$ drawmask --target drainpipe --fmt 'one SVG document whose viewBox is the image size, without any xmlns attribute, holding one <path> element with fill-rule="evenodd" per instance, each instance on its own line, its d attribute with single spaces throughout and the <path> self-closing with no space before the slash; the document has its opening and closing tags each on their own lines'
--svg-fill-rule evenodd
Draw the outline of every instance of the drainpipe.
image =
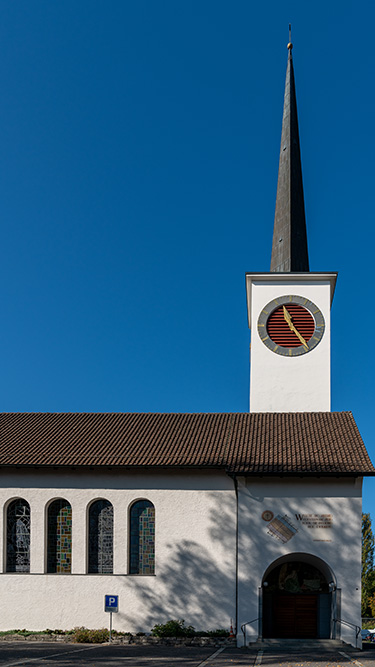
<svg viewBox="0 0 375 667">
<path fill-rule="evenodd" d="M 235 615 L 235 630 L 236 638 L 237 640 L 238 618 L 238 561 L 239 545 L 238 547 L 239 540 L 239 536 L 238 519 L 239 515 L 238 498 L 238 483 L 236 475 L 227 472 L 227 475 L 233 480 L 236 498 L 236 540 L 235 563 Z"/>
</svg>

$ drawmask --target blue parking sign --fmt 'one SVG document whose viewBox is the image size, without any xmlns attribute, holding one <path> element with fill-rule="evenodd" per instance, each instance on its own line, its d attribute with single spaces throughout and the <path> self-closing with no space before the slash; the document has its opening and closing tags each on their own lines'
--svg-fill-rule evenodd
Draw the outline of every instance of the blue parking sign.
<svg viewBox="0 0 375 667">
<path fill-rule="evenodd" d="M 106 612 L 118 612 L 118 600 L 119 596 L 117 595 L 105 595 L 104 606 L 105 613 Z"/>
</svg>

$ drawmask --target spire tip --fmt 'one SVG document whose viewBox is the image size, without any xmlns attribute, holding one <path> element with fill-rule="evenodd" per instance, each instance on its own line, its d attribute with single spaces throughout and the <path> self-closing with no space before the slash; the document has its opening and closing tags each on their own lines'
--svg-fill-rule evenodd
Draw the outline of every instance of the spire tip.
<svg viewBox="0 0 375 667">
<path fill-rule="evenodd" d="M 293 47 L 293 46 L 291 38 L 291 25 L 289 22 L 289 41 L 287 47 L 289 51 L 292 51 Z"/>
<path fill-rule="evenodd" d="M 292 50 L 291 27 L 289 26 L 288 61 L 286 72 L 283 114 L 276 202 L 270 273 L 309 272 L 309 266 L 302 175 L 297 109 Z"/>
</svg>

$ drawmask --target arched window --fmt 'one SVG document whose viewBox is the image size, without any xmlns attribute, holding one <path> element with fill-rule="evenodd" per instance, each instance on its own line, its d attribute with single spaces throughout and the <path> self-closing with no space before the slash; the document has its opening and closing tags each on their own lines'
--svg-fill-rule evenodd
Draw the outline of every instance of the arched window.
<svg viewBox="0 0 375 667">
<path fill-rule="evenodd" d="M 57 499 L 51 503 L 48 509 L 47 550 L 47 573 L 71 573 L 72 534 L 72 511 L 70 503 L 64 499 Z"/>
<path fill-rule="evenodd" d="M 28 502 L 21 498 L 17 498 L 8 505 L 7 512 L 7 547 L 6 572 L 30 572 L 30 507 Z"/>
<path fill-rule="evenodd" d="M 129 568 L 130 574 L 140 574 L 147 575 L 154 574 L 155 570 L 155 510 L 154 505 L 149 501 L 145 500 L 141 500 L 134 503 L 130 509 L 130 566 Z"/>
<path fill-rule="evenodd" d="M 113 570 L 113 506 L 109 501 L 103 499 L 95 501 L 90 507 L 89 512 L 89 536 L 88 573 L 112 574 Z"/>
</svg>

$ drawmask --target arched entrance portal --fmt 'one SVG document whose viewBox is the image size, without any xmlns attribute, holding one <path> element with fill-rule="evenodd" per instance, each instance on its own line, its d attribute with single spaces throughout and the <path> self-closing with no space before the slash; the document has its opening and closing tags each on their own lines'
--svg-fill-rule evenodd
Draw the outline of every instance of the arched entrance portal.
<svg viewBox="0 0 375 667">
<path fill-rule="evenodd" d="M 331 638 L 332 592 L 336 588 L 333 574 L 327 564 L 320 559 L 311 555 L 294 553 L 276 560 L 266 571 L 262 583 L 263 600 L 262 605 L 262 619 L 263 637 L 274 638 Z"/>
</svg>

